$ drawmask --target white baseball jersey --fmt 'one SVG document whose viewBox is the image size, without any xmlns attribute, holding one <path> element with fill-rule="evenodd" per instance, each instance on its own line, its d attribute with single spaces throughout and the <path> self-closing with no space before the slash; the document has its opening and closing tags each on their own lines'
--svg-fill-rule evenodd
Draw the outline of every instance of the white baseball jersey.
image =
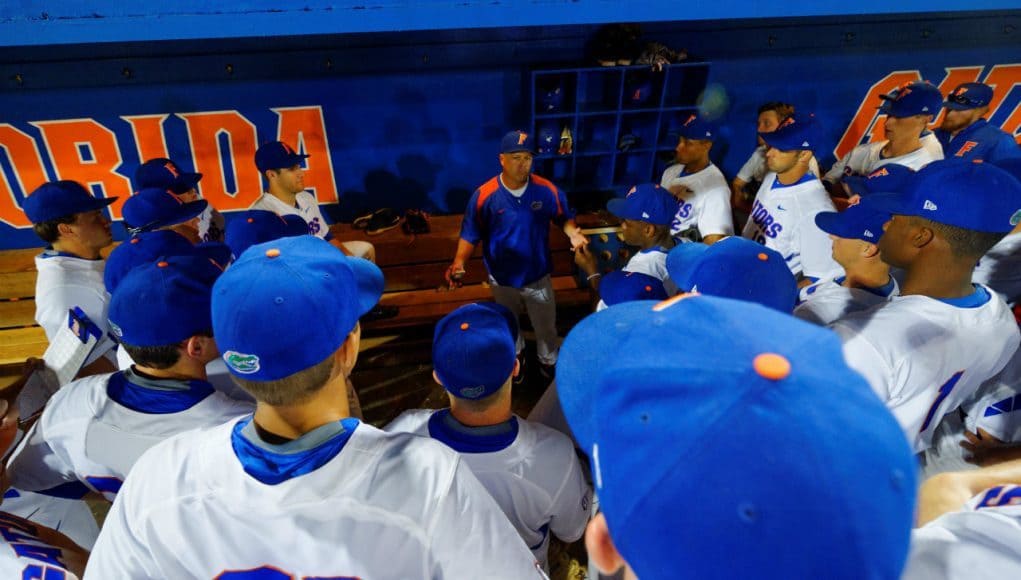
<svg viewBox="0 0 1021 580">
<path fill-rule="evenodd" d="M 766 174 L 769 172 L 765 159 L 766 145 L 759 145 L 753 152 L 749 158 L 741 168 L 735 177 L 747 183 L 754 182 L 761 182 Z M 822 174 L 814 156 L 810 159 L 809 166 L 809 171 L 814 175 L 821 176 Z"/>
<path fill-rule="evenodd" d="M 940 580 L 1008 579 L 1021 577 L 1021 485 L 1002 485 L 982 492 L 966 503 L 961 510 L 945 514 L 926 525 L 913 531 L 909 556 L 902 580 Z"/>
<path fill-rule="evenodd" d="M 842 338 L 845 357 L 849 365 L 863 375 L 899 421 L 915 451 L 920 452 L 930 447 L 934 430 L 944 415 L 956 409 L 974 393 L 983 382 L 1003 369 L 1021 341 L 1017 324 L 1005 303 L 987 287 L 976 285 L 976 292 L 960 306 L 920 295 L 896 296 L 872 309 L 850 314 L 830 326 Z"/>
<path fill-rule="evenodd" d="M 138 457 L 147 449 L 173 435 L 191 429 L 220 424 L 252 411 L 254 404 L 232 400 L 217 392 L 206 381 L 155 380 L 144 378 L 130 370 L 80 379 L 62 388 L 51 398 L 41 417 L 13 453 L 8 465 L 11 484 L 20 489 L 40 491 L 76 481 L 112 501 Z"/>
<path fill-rule="evenodd" d="M 641 250 L 632 256 L 622 270 L 626 272 L 632 272 L 645 274 L 663 281 L 665 289 L 669 295 L 675 295 L 678 291 L 676 284 L 670 279 L 666 266 L 666 258 L 669 250 L 660 246 L 645 250 Z"/>
<path fill-rule="evenodd" d="M 323 239 L 327 239 L 329 234 L 329 224 L 322 214 L 318 203 L 313 195 L 307 191 L 303 191 L 296 194 L 295 205 L 291 206 L 269 193 L 263 193 L 251 207 L 251 209 L 271 211 L 279 215 L 296 215 L 305 220 L 309 228 L 309 233 Z"/>
<path fill-rule="evenodd" d="M 52 341 L 58 332 L 68 324 L 68 311 L 77 305 L 104 334 L 84 364 L 88 365 L 117 346 L 109 336 L 107 318 L 110 295 L 106 290 L 103 278 L 106 260 L 89 260 L 48 250 L 35 257 L 37 276 L 35 294 L 36 307 L 35 320 L 43 328 L 48 340 Z"/>
<path fill-rule="evenodd" d="M 835 183 L 840 181 L 846 175 L 867 175 L 886 164 L 895 164 L 904 166 L 916 171 L 934 161 L 943 159 L 943 151 L 941 146 L 933 133 L 928 133 L 922 136 L 920 148 L 901 156 L 884 158 L 881 152 L 889 141 L 885 140 L 858 145 L 832 166 L 822 179 Z"/>
<path fill-rule="evenodd" d="M 3 495 L 2 509 L 4 513 L 25 518 L 35 523 L 58 532 L 68 537 L 78 545 L 88 550 L 92 549 L 99 532 L 99 528 L 88 504 L 80 499 L 71 499 L 63 497 L 55 497 L 13 488 L 9 488 Z"/>
<path fill-rule="evenodd" d="M 899 289 L 895 280 L 891 277 L 887 284 L 879 288 L 850 288 L 842 285 L 846 277 L 842 275 L 837 277 L 831 277 L 817 282 L 801 289 L 799 293 L 798 302 L 793 312 L 794 316 L 817 325 L 825 326 L 851 313 L 867 309 L 886 301 L 889 297 L 899 294 Z"/>
<path fill-rule="evenodd" d="M 1021 443 L 1021 348 L 1014 353 L 1003 369 L 980 386 L 969 400 L 962 402 L 960 412 L 947 414 L 934 434 L 932 447 L 925 452 L 925 475 L 929 477 L 939 472 L 975 469 L 976 465 L 967 461 L 969 454 L 961 445 L 965 439 L 965 430 L 975 434 L 981 429 L 1000 440 L 1010 443 Z"/>
<path fill-rule="evenodd" d="M 496 501 L 540 563 L 547 569 L 547 554 L 550 531 L 564 542 L 573 542 L 582 537 L 590 515 L 591 489 L 585 480 L 571 440 L 561 433 L 543 425 L 515 417 L 508 423 L 493 427 L 470 428 L 458 423 L 447 410 L 409 410 L 398 417 L 385 428 L 391 432 L 405 432 L 435 439 L 458 451 L 474 474 Z"/>
<path fill-rule="evenodd" d="M 753 240 L 780 253 L 784 258 L 788 267 L 794 275 L 802 274 L 807 277 L 818 278 L 843 270 L 832 258 L 832 242 L 826 233 L 819 229 L 814 220 L 816 214 L 826 211 L 835 211 L 832 201 L 818 178 L 808 173 L 795 184 L 786 186 L 779 183 L 776 174 L 771 172 L 765 178 L 757 193 L 752 211 L 742 233 L 743 237 Z"/>
<path fill-rule="evenodd" d="M 456 453 L 435 441 L 406 434 L 389 434 L 353 419 L 326 424 L 296 440 L 278 446 L 263 442 L 248 417 L 224 425 L 185 433 L 156 446 L 140 458 L 112 508 L 89 561 L 85 577 L 91 580 L 130 579 L 203 579 L 238 580 L 254 578 L 402 578 L 455 579 L 468 578 L 525 579 L 545 576 L 503 513 Z"/>
<path fill-rule="evenodd" d="M 664 171 L 661 180 L 661 186 L 667 189 L 676 185 L 684 185 L 694 193 L 680 202 L 678 210 L 671 225 L 671 234 L 676 236 L 690 230 L 696 230 L 701 238 L 711 235 L 733 235 L 734 231 L 730 200 L 730 190 L 722 173 L 716 166 L 710 163 L 706 168 L 691 174 L 684 174 L 684 164 L 673 164 Z"/>
<path fill-rule="evenodd" d="M 225 220 L 222 214 L 209 205 L 199 216 L 198 235 L 202 242 L 224 242 Z"/>
<path fill-rule="evenodd" d="M 79 574 L 84 568 L 88 554 L 66 537 L 59 533 L 20 517 L 4 512 L 0 512 L 0 578 L 15 580 L 79 580 Z"/>
<path fill-rule="evenodd" d="M 972 278 L 973 282 L 986 284 L 1002 296 L 1006 301 L 1011 302 L 1021 297 L 1021 232 L 1007 235 L 981 258 L 974 271 Z"/>
</svg>

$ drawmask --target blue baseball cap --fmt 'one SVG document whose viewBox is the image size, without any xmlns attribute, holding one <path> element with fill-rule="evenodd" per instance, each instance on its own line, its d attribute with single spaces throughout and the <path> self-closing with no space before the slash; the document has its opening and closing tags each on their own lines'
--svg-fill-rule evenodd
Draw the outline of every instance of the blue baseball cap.
<svg viewBox="0 0 1021 580">
<path fill-rule="evenodd" d="M 893 214 L 916 216 L 936 222 L 969 230 L 996 233 L 1008 232 L 1021 221 L 1021 183 L 1006 171 L 990 163 L 976 163 L 959 159 L 947 159 L 932 162 L 917 172 L 916 178 L 903 192 L 875 193 L 870 198 L 875 209 Z"/>
<path fill-rule="evenodd" d="M 897 164 L 888 163 L 874 170 L 866 176 L 852 175 L 842 177 L 842 181 L 853 193 L 863 196 L 876 192 L 891 192 L 904 190 L 914 178 L 916 172 L 909 167 Z"/>
<path fill-rule="evenodd" d="M 647 183 L 634 186 L 630 189 L 624 198 L 613 198 L 607 204 L 607 211 L 620 218 L 643 221 L 656 225 L 670 225 L 678 210 L 678 202 L 669 192 L 657 184 Z"/>
<path fill-rule="evenodd" d="M 260 210 L 249 210 L 238 214 L 234 215 L 226 226 L 225 239 L 235 259 L 251 246 L 285 237 L 309 234 L 308 225 L 301 216 L 290 214 L 282 216 L 270 211 Z"/>
<path fill-rule="evenodd" d="M 88 212 L 107 207 L 119 198 L 115 197 L 105 198 L 97 198 L 92 195 L 79 183 L 69 180 L 61 180 L 43 184 L 34 190 L 24 201 L 22 205 L 26 215 L 33 224 L 46 222 L 80 213 Z"/>
<path fill-rule="evenodd" d="M 820 212 L 815 215 L 814 220 L 817 226 L 823 231 L 838 237 L 848 239 L 859 239 L 876 245 L 883 233 L 883 226 L 890 218 L 890 214 L 873 208 L 870 198 L 863 198 L 860 203 L 849 207 L 842 212 Z"/>
<path fill-rule="evenodd" d="M 132 270 L 142 265 L 157 262 L 163 256 L 188 256 L 203 257 L 212 261 L 221 271 L 230 264 L 231 258 L 230 249 L 223 243 L 211 242 L 194 245 L 178 233 L 168 230 L 159 230 L 139 234 L 118 245 L 108 256 L 104 269 L 104 282 L 107 292 L 112 294 L 123 279 Z"/>
<path fill-rule="evenodd" d="M 384 284 L 382 272 L 375 264 L 360 258 L 346 257 L 329 243 L 315 236 L 294 236 L 252 246 L 217 280 L 212 297 L 213 327 L 222 356 L 231 374 L 254 381 L 268 381 L 284 378 L 322 362 L 343 344 L 362 316 L 375 306 L 381 296 Z M 295 348 L 296 342 L 300 337 L 300 346 Z"/>
<path fill-rule="evenodd" d="M 557 386 L 563 412 L 578 442 L 591 458 L 593 479 L 614 545 L 640 579 L 677 578 L 679 564 L 690 578 L 743 578 L 760 575 L 781 578 L 898 578 L 908 553 L 917 481 L 917 463 L 896 419 L 858 373 L 846 365 L 838 337 L 830 331 L 756 304 L 708 296 L 681 295 L 662 302 L 633 302 L 606 309 L 582 320 L 565 338 L 557 364 Z"/>
<path fill-rule="evenodd" d="M 134 185 L 137 190 L 148 188 L 162 188 L 178 194 L 186 193 L 196 188 L 202 177 L 202 173 L 185 172 L 180 170 L 174 162 L 166 158 L 155 158 L 147 161 L 138 167 L 134 174 Z"/>
<path fill-rule="evenodd" d="M 517 152 L 526 152 L 535 154 L 535 148 L 533 135 L 517 130 L 506 133 L 502 139 L 500 153 L 507 154 Z"/>
<path fill-rule="evenodd" d="M 668 295 L 661 280 L 652 276 L 643 273 L 618 270 L 606 274 L 602 279 L 599 285 L 599 297 L 608 307 L 620 303 L 639 300 L 661 300 L 666 299 Z"/>
<path fill-rule="evenodd" d="M 891 117 L 900 118 L 918 115 L 937 115 L 943 106 L 943 98 L 938 88 L 927 81 L 917 81 L 900 86 L 887 94 L 879 96 L 884 101 L 878 108 L 883 113 Z"/>
<path fill-rule="evenodd" d="M 969 110 L 989 105 L 993 97 L 993 88 L 988 85 L 976 82 L 959 84 L 948 96 L 942 106 L 951 110 Z"/>
<path fill-rule="evenodd" d="M 817 123 L 812 115 L 798 116 L 792 115 L 783 120 L 776 130 L 771 132 L 758 134 L 769 147 L 774 148 L 780 151 L 809 150 L 821 149 L 820 140 L 820 131 Z"/>
<path fill-rule="evenodd" d="M 712 141 L 716 138 L 717 132 L 717 128 L 714 124 L 698 115 L 693 113 L 678 125 L 674 127 L 671 132 L 675 133 L 680 137 L 696 140 L 705 140 Z"/>
<path fill-rule="evenodd" d="M 276 170 L 284 168 L 289 168 L 299 164 L 310 156 L 306 154 L 300 154 L 287 144 L 280 141 L 265 142 L 257 150 L 254 158 L 256 167 L 260 172 L 264 172 L 268 170 Z"/>
<path fill-rule="evenodd" d="M 750 240 L 739 237 L 729 237 L 708 246 L 700 243 L 687 243 L 676 246 L 667 255 L 666 265 L 671 280 L 683 291 L 753 302 L 787 313 L 792 312 L 797 298 L 798 291 L 795 279 L 781 255 L 775 251 Z"/>
<path fill-rule="evenodd" d="M 108 315 L 111 331 L 121 342 L 134 346 L 161 346 L 175 344 L 192 336 L 212 329 L 210 299 L 213 285 L 223 270 L 203 256 L 164 256 L 155 261 L 133 268 L 117 285 L 111 297 Z"/>
<path fill-rule="evenodd" d="M 208 202 L 201 199 L 189 202 L 184 202 L 175 194 L 167 189 L 159 188 L 146 188 L 137 192 L 126 200 L 123 207 L 122 214 L 125 222 L 132 233 L 150 231 L 160 228 L 180 224 L 196 217 L 208 207 Z"/>
<path fill-rule="evenodd" d="M 454 397 L 473 400 L 485 398 L 497 392 L 511 377 L 516 359 L 515 335 L 508 321 L 509 310 L 491 303 L 485 307 L 479 304 L 468 304 L 460 307 L 441 319 L 435 326 L 432 354 L 434 369 L 441 384 Z"/>
</svg>

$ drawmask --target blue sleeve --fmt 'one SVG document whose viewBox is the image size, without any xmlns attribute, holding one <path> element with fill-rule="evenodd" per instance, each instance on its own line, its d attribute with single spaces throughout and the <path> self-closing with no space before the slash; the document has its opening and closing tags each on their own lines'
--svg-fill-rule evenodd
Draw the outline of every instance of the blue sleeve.
<svg viewBox="0 0 1021 580">
<path fill-rule="evenodd" d="M 998 139 L 994 147 L 989 152 L 986 160 L 993 163 L 1006 159 L 1021 158 L 1021 146 L 1013 139 L 1008 134 L 1004 134 L 1004 138 Z"/>
<path fill-rule="evenodd" d="M 478 212 L 476 208 L 480 192 L 479 190 L 475 190 L 468 203 L 461 226 L 460 238 L 470 243 L 475 244 L 479 242 L 482 238 Z"/>
<path fill-rule="evenodd" d="M 553 194 L 557 197 L 557 202 L 562 210 L 562 214 L 554 217 L 554 224 L 563 225 L 567 220 L 574 219 L 576 213 L 569 207 L 566 195 L 560 188 L 556 188 Z"/>
<path fill-rule="evenodd" d="M 332 240 L 333 238 L 332 232 L 328 229 L 327 228 L 327 232 L 324 238 L 324 240 L 328 242 Z M 324 218 L 325 220 L 325 215 Z"/>
</svg>

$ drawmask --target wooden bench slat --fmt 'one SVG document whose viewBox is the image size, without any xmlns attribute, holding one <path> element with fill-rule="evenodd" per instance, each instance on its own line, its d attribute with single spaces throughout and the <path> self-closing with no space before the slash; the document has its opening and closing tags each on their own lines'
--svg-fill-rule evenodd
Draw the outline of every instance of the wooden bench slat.
<svg viewBox="0 0 1021 580">
<path fill-rule="evenodd" d="M 48 346 L 48 341 L 42 328 L 36 327 L 9 329 L 0 332 L 0 366 L 7 365 L 19 365 L 27 358 L 31 356 L 40 357 Z"/>
<path fill-rule="evenodd" d="M 30 326 L 37 325 L 34 318 L 35 312 L 35 301 L 31 299 L 26 300 L 8 301 L 0 301 L 0 328 L 6 328 Z"/>
<path fill-rule="evenodd" d="M 6 272 L 0 273 L 0 299 L 23 298 L 29 298 L 35 296 L 35 288 L 37 273 L 34 269 L 29 271 L 11 272 Z"/>
</svg>

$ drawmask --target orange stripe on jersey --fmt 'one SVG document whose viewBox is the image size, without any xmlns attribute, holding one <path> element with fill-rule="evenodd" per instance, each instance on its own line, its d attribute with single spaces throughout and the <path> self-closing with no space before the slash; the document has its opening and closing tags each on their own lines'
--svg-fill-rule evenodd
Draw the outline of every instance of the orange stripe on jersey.
<svg viewBox="0 0 1021 580">
<path fill-rule="evenodd" d="M 554 200 L 557 208 L 557 216 L 563 215 L 563 210 L 559 198 L 559 192 L 556 186 L 550 181 L 544 178 L 534 174 L 531 174 L 531 180 L 538 185 L 548 187 L 553 193 Z"/>
<path fill-rule="evenodd" d="M 495 177 L 478 187 L 479 195 L 476 204 L 476 213 L 478 214 L 481 210 L 486 200 L 499 189 L 499 177 Z"/>
</svg>

